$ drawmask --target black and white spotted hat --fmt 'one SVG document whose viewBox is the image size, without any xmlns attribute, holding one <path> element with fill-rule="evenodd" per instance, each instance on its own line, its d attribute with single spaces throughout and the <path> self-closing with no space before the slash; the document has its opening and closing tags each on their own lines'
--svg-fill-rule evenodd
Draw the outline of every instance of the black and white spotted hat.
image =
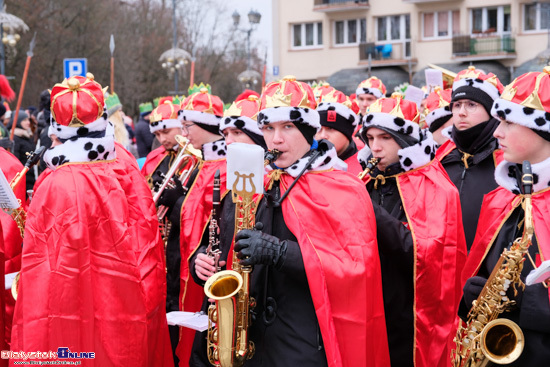
<svg viewBox="0 0 550 367">
<path fill-rule="evenodd" d="M 458 100 L 467 99 L 480 103 L 489 115 L 491 112 L 491 108 L 494 100 L 498 99 L 503 90 L 503 85 L 494 73 L 485 74 L 482 70 L 477 70 L 474 66 L 470 66 L 469 68 L 458 73 L 453 84 L 452 102 L 457 102 Z"/>
<path fill-rule="evenodd" d="M 315 109 L 317 105 L 313 91 L 309 85 L 296 80 L 295 76 L 285 76 L 282 80 L 269 83 L 261 96 L 260 105 L 260 111 L 258 115 L 258 125 L 260 129 L 265 125 L 276 122 L 287 121 L 294 123 L 304 136 L 310 145 L 312 144 L 314 135 L 322 128 L 319 121 L 319 114 Z"/>
<path fill-rule="evenodd" d="M 495 118 L 518 124 L 527 127 L 531 129 L 546 140 L 550 141 L 550 66 L 546 66 L 542 72 L 529 72 L 518 77 L 504 89 L 501 97 L 495 101 L 492 107 L 491 113 Z"/>
<path fill-rule="evenodd" d="M 231 106 L 224 112 L 224 116 L 221 120 L 219 130 L 222 134 L 225 129 L 231 127 L 239 129 L 252 139 L 256 144 L 262 146 L 265 150 L 266 146 L 262 131 L 258 128 L 257 118 L 260 106 L 259 97 L 250 94 L 246 99 L 243 99 L 233 102 Z"/>
<path fill-rule="evenodd" d="M 180 109 L 178 105 L 173 104 L 171 100 L 167 100 L 158 106 L 151 112 L 149 121 L 150 127 L 150 131 L 153 133 L 159 130 L 174 128 L 180 128 L 181 130 L 182 125 L 178 117 L 178 113 Z"/>
</svg>

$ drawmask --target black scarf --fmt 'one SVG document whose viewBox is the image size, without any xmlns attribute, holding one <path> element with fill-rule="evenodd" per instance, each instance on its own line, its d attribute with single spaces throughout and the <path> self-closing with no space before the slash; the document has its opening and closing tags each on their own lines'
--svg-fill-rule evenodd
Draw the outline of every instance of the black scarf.
<svg viewBox="0 0 550 367">
<path fill-rule="evenodd" d="M 468 129 L 463 130 L 459 130 L 453 125 L 451 134 L 453 140 L 460 151 L 465 152 L 472 155 L 484 148 L 488 143 L 496 139 L 493 134 L 499 124 L 498 120 L 491 118 L 490 120 L 481 123 Z"/>
</svg>

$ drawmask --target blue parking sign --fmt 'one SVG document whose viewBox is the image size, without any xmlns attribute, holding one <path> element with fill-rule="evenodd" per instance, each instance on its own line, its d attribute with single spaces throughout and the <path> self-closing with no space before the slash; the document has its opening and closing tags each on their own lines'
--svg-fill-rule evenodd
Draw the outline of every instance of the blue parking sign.
<svg viewBox="0 0 550 367">
<path fill-rule="evenodd" d="M 72 76 L 81 76 L 85 77 L 87 72 L 87 58 L 82 58 L 80 59 L 64 59 L 64 78 L 69 78 Z"/>
</svg>

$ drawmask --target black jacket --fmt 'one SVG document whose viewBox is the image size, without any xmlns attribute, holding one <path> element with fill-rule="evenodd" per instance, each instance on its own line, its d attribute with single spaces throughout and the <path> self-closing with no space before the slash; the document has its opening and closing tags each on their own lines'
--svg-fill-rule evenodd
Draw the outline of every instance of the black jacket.
<svg viewBox="0 0 550 367">
<path fill-rule="evenodd" d="M 392 366 L 414 366 L 413 352 L 414 344 L 414 245 L 411 233 L 404 225 L 407 221 L 395 177 L 390 177 L 385 180 L 385 185 L 379 181 L 375 190 L 375 180 L 371 180 L 367 185 L 367 189 L 371 197 L 375 214 L 377 229 L 377 238 L 381 267 L 384 304 L 390 358 Z M 379 175 L 391 176 L 402 171 L 399 163 L 388 166 L 384 173 L 375 168 L 372 174 L 373 178 Z"/>
<path fill-rule="evenodd" d="M 484 137 L 480 137 L 480 144 L 476 146 L 468 153 L 460 146 L 460 143 L 455 140 L 457 147 L 442 159 L 441 162 L 449 177 L 459 191 L 464 229 L 468 252 L 474 241 L 479 216 L 484 195 L 495 189 L 498 186 L 495 180 L 494 175 L 496 164 L 493 153 L 498 147 L 498 141 L 492 135 L 498 124 L 493 118 L 490 122 L 493 129 L 484 130 Z"/>
<path fill-rule="evenodd" d="M 278 181 L 261 201 L 258 207 L 256 222 L 263 222 L 263 232 L 270 234 L 288 242 L 286 258 L 282 268 L 278 270 L 270 266 L 256 265 L 251 275 L 250 295 L 258 302 L 252 314 L 252 324 L 249 329 L 250 338 L 255 344 L 256 351 L 253 358 L 245 363 L 245 366 L 326 366 L 327 363 L 321 335 L 306 276 L 300 248 L 295 238 L 284 222 L 281 207 L 268 206 L 268 195 L 278 196 Z M 223 201 L 220 225 L 220 240 L 222 252 L 221 260 L 225 260 L 232 241 L 234 229 L 234 204 L 229 193 Z M 210 366 L 206 357 L 206 333 L 197 333 L 189 366 Z M 205 284 L 196 277 L 194 261 L 197 254 L 206 250 L 208 239 L 205 234 L 201 245 L 190 260 L 191 273 L 198 284 Z M 206 311 L 208 305 L 205 299 L 202 311 Z"/>
<path fill-rule="evenodd" d="M 138 153 L 138 157 L 145 157 L 151 152 L 152 148 L 153 141 L 155 137 L 153 133 L 150 132 L 149 122 L 141 117 L 140 118 L 135 126 L 135 135 Z"/>
</svg>

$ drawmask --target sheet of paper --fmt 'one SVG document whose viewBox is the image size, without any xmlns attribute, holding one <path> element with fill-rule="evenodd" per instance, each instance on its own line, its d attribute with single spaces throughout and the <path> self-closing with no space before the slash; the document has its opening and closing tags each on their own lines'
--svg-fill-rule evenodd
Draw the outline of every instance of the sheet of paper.
<svg viewBox="0 0 550 367">
<path fill-rule="evenodd" d="M 5 209 L 15 209 L 19 207 L 19 203 L 4 174 L 0 168 L 0 208 Z"/>
<path fill-rule="evenodd" d="M 426 84 L 428 88 L 428 93 L 429 93 L 433 92 L 436 86 L 439 86 L 443 91 L 443 75 L 441 71 L 439 70 L 429 68 L 425 70 L 425 72 Z"/>
<path fill-rule="evenodd" d="M 14 279 L 18 272 L 14 272 L 5 275 L 5 288 L 6 290 L 11 289 L 13 282 Z"/>
<path fill-rule="evenodd" d="M 550 279 L 550 260 L 546 260 L 536 269 L 532 270 L 527 277 L 526 280 L 525 284 L 529 286 L 530 285 L 537 284 L 545 281 L 549 279 Z"/>
<path fill-rule="evenodd" d="M 420 88 L 410 85 L 409 85 L 406 90 L 404 99 L 409 100 L 416 103 L 418 107 L 419 109 L 424 96 L 424 92 Z"/>
<path fill-rule="evenodd" d="M 180 311 L 174 311 L 166 314 L 167 318 L 168 325 L 176 325 L 185 327 L 193 329 L 199 331 L 204 331 L 208 329 L 208 317 L 206 314 Z"/>
</svg>

